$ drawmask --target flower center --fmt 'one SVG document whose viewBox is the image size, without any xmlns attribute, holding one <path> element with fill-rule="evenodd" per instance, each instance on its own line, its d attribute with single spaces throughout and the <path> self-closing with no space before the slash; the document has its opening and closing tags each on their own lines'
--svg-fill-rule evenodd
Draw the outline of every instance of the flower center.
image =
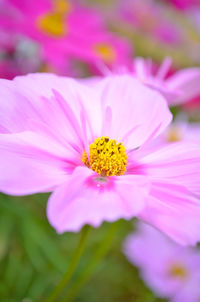
<svg viewBox="0 0 200 302">
<path fill-rule="evenodd" d="M 181 134 L 179 128 L 174 126 L 171 126 L 168 131 L 167 134 L 167 141 L 170 142 L 176 142 L 181 141 Z"/>
<path fill-rule="evenodd" d="M 67 14 L 71 11 L 71 6 L 69 2 L 64 0 L 57 0 L 54 3 L 54 5 L 53 10 L 40 16 L 37 20 L 37 26 L 39 29 L 47 34 L 58 37 L 62 37 L 63 36 L 67 33 L 66 22 L 66 18 Z"/>
<path fill-rule="evenodd" d="M 116 54 L 114 49 L 111 45 L 107 44 L 97 44 L 95 45 L 94 45 L 93 49 L 96 54 L 106 63 L 113 63 L 116 59 Z"/>
<path fill-rule="evenodd" d="M 124 174 L 126 170 L 126 167 L 128 163 L 127 159 L 128 159 L 127 155 L 125 151 L 125 146 L 121 143 L 117 143 L 116 140 L 110 139 L 107 137 L 101 137 L 94 140 L 94 142 L 89 145 L 89 160 L 86 151 L 83 152 L 82 157 L 82 162 L 88 167 L 97 173 L 102 176 L 119 176 Z"/>
<path fill-rule="evenodd" d="M 172 265 L 169 271 L 170 276 L 172 276 L 177 278 L 184 279 L 186 278 L 188 274 L 186 268 L 179 264 L 175 264 L 173 265 Z"/>
</svg>

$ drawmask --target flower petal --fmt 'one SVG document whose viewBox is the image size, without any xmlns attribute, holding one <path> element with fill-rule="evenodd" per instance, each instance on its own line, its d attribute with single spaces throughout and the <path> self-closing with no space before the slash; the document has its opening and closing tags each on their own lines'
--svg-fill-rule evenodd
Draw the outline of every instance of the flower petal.
<svg viewBox="0 0 200 302">
<path fill-rule="evenodd" d="M 51 196 L 48 202 L 47 213 L 48 218 L 52 226 L 60 233 L 67 231 L 79 231 L 84 224 L 89 224 L 97 228 L 104 220 L 109 221 L 114 221 L 121 218 L 129 219 L 137 215 L 141 211 L 144 206 L 145 200 L 148 193 L 148 186 L 147 182 L 143 177 L 133 176 L 127 176 L 117 177 L 113 182 L 113 178 L 107 179 L 108 183 L 99 184 L 95 179 L 99 176 L 89 169 L 79 166 L 63 185 L 57 188 Z"/>
<path fill-rule="evenodd" d="M 165 179 L 168 181 L 175 182 L 181 185 L 185 186 L 195 194 L 200 194 L 199 182 L 200 180 L 200 154 L 199 145 L 191 143 L 177 142 L 178 143 L 168 144 L 161 148 L 155 147 L 155 150 L 151 150 L 148 154 L 141 156 L 140 163 L 144 168 L 146 172 L 152 180 L 157 179 Z M 139 151 L 138 149 L 138 154 L 140 154 Z"/>
<path fill-rule="evenodd" d="M 82 135 L 82 131 L 80 115 L 84 108 L 84 113 L 88 122 L 87 127 L 94 132 L 100 132 L 101 126 L 101 113 L 100 98 L 96 94 L 96 90 L 87 85 L 73 79 L 61 77 L 51 74 L 29 74 L 31 75 L 17 77 L 12 81 L 4 80 L 0 80 L 0 125 L 1 133 L 10 133 L 29 130 L 38 131 L 36 124 L 42 124 L 58 137 L 64 141 L 72 141 L 83 148 L 83 143 L 81 139 Z M 88 138 L 93 139 L 91 132 L 88 131 Z"/>
<path fill-rule="evenodd" d="M 133 149 L 142 145 L 154 132 L 154 136 L 156 136 L 165 129 L 170 122 L 172 117 L 165 100 L 160 93 L 147 87 L 131 76 L 125 75 L 113 76 L 105 78 L 105 80 L 100 83 L 102 92 L 102 104 L 104 108 L 110 107 L 112 110 L 112 128 L 110 132 L 112 137 L 119 140 L 126 141 L 124 142 L 128 149 Z"/>
<path fill-rule="evenodd" d="M 200 95 L 200 84 L 199 86 L 200 78 L 200 68 L 188 68 L 177 72 L 166 80 L 166 83 L 170 89 L 170 90 L 174 91 L 179 90 L 182 94 L 173 101 L 173 105 L 174 105 L 186 102 L 199 95 Z"/>
<path fill-rule="evenodd" d="M 62 97 L 62 101 L 60 97 L 60 102 L 62 102 L 62 109 L 64 108 L 65 106 L 65 111 L 62 110 L 63 117 L 61 116 L 57 118 L 63 119 L 65 116 L 65 124 L 66 122 L 66 117 L 65 113 L 67 108 L 71 107 L 71 112 L 73 112 L 74 116 L 80 124 L 80 114 L 83 109 L 86 115 L 88 123 L 89 123 L 88 127 L 90 127 L 96 135 L 99 135 L 102 123 L 101 106 L 101 101 L 99 93 L 95 88 L 88 84 L 83 81 L 65 77 L 57 76 L 53 74 L 30 74 L 23 77 L 22 76 L 15 78 L 15 82 L 18 90 L 20 88 L 21 93 L 26 96 L 29 100 L 33 100 L 33 103 L 37 102 L 37 98 L 42 96 L 48 99 L 55 95 L 54 91 L 58 92 L 56 96 L 60 95 Z M 53 104 L 51 105 L 55 107 L 55 112 L 59 112 L 58 108 L 59 102 L 54 100 Z M 55 121 L 52 117 L 49 122 L 51 127 L 55 127 Z M 36 103 L 40 111 L 42 106 Z M 48 115 L 46 111 L 44 112 L 43 117 Z M 44 110 L 46 109 L 44 105 Z"/>
<path fill-rule="evenodd" d="M 1 101 L 0 104 L 1 114 L 0 125 L 3 132 L 15 132 L 27 130 L 39 131 L 35 125 L 39 123 L 44 125 L 64 141 L 72 141 L 83 149 L 83 144 L 81 137 L 83 136 L 80 116 L 84 114 L 86 123 L 86 136 L 91 143 L 95 138 L 102 135 L 102 128 L 105 136 L 107 130 L 112 138 L 123 141 L 128 149 L 133 149 L 141 145 L 151 136 L 156 136 L 167 126 L 171 119 L 171 116 L 164 98 L 158 92 L 147 87 L 132 77 L 127 75 L 115 76 L 108 77 L 102 80 L 96 81 L 95 85 L 86 84 L 85 82 L 57 76 L 52 74 L 30 74 L 30 75 L 15 78 L 13 82 L 2 80 L 0 82 L 1 89 L 0 96 Z M 108 130 L 104 129 L 103 124 L 105 121 L 112 126 Z M 4 103 L 5 98 L 9 100 L 9 106 Z M 109 121 L 107 114 L 110 107 Z"/>
<path fill-rule="evenodd" d="M 143 211 L 140 216 L 140 218 L 149 223 L 153 225 L 166 234 L 174 240 L 183 245 L 195 245 L 200 239 L 200 235 L 199 231 L 200 227 L 200 201 L 196 198 L 183 186 L 171 183 L 161 182 L 154 182 L 153 186 L 150 192 L 150 196 L 147 203 L 147 207 Z"/>
<path fill-rule="evenodd" d="M 38 192 L 51 191 L 56 186 L 64 182 L 66 178 L 66 174 L 71 173 L 71 172 L 77 164 L 74 158 L 74 150 L 66 149 L 54 141 L 50 140 L 47 136 L 28 131 L 15 134 L 0 134 L 0 165 L 1 169 L 0 178 L 0 190 L 6 193 L 17 195 L 31 194 Z"/>
</svg>

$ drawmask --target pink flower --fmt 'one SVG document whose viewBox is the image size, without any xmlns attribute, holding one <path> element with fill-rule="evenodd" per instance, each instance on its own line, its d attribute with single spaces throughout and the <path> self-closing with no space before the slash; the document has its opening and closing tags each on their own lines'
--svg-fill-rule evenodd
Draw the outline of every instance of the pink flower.
<svg viewBox="0 0 200 302">
<path fill-rule="evenodd" d="M 148 225 L 142 223 L 138 224 L 138 229 L 135 234 L 129 235 L 124 244 L 124 251 L 130 262 L 139 267 L 141 276 L 147 285 L 160 297 L 167 298 L 171 302 L 198 302 L 200 299 L 200 251 L 197 249 L 187 247 L 183 247 L 173 242 L 155 229 Z"/>
<path fill-rule="evenodd" d="M 196 6 L 196 5 L 200 5 L 200 1 L 198 0 L 166 0 L 164 1 L 169 2 L 174 5 L 177 9 L 182 10 L 186 10 Z"/>
<path fill-rule="evenodd" d="M 186 110 L 188 112 L 196 112 L 200 111 L 200 95 L 196 96 L 198 97 L 195 97 L 188 102 L 183 104 L 182 108 Z"/>
<path fill-rule="evenodd" d="M 21 0 L 7 0 L 4 4 L 10 3 L 10 8 L 15 9 L 15 17 L 11 18 L 2 17 L 1 25 L 10 32 L 20 34 L 37 42 L 40 46 L 44 63 L 48 64 L 61 74 L 66 74 L 68 71 L 69 61 L 74 58 L 84 61 L 95 66 L 100 60 L 112 67 L 125 62 L 128 63 L 130 56 L 130 48 L 128 43 L 112 34 L 107 31 L 100 15 L 94 11 L 78 5 L 78 1 L 54 0 L 41 0 L 36 3 L 31 0 L 25 0 L 22 5 Z"/>
<path fill-rule="evenodd" d="M 149 87 L 158 91 L 166 98 L 170 106 L 184 104 L 185 108 L 189 109 L 191 103 L 191 109 L 195 104 L 195 107 L 198 106 L 200 98 L 200 88 L 199 84 L 200 78 L 200 68 L 198 67 L 187 68 L 177 71 L 171 70 L 171 60 L 169 57 L 165 58 L 161 65 L 157 66 L 151 59 L 145 59 L 141 57 L 136 57 L 133 62 L 133 65 L 129 68 L 126 66 L 122 66 L 118 67 L 114 70 L 114 73 L 118 74 L 128 74 L 133 76 Z M 102 67 L 102 71 L 105 75 L 109 75 L 113 74 L 113 71 L 103 66 Z"/>
<path fill-rule="evenodd" d="M 165 130 L 171 120 L 171 114 L 163 96 L 156 91 L 147 87 L 131 76 L 126 75 L 106 77 L 93 85 L 71 79 L 48 74 L 35 74 L 24 77 L 18 77 L 12 81 L 0 80 L 0 87 L 1 112 L 0 119 L 0 165 L 3 172 L 0 176 L 0 188 L 2 192 L 15 195 L 23 195 L 44 192 L 54 191 L 48 202 L 47 211 L 48 218 L 53 227 L 60 233 L 67 231 L 79 231 L 84 224 L 90 224 L 96 228 L 104 221 L 114 221 L 120 218 L 129 219 L 136 216 L 149 221 L 171 237 L 183 244 L 195 244 L 200 238 L 199 230 L 200 222 L 200 202 L 195 196 L 199 191 L 200 157 L 199 147 L 194 144 L 180 142 L 164 146 L 152 146 L 152 141 Z"/>
<path fill-rule="evenodd" d="M 200 95 L 200 87 L 199 83 L 200 79 L 200 67 L 187 68 L 176 72 L 168 76 L 170 70 L 171 62 L 171 58 L 166 58 L 161 65 L 157 70 L 150 59 L 136 58 L 134 61 L 134 70 L 133 74 L 144 83 L 149 86 L 159 91 L 167 98 L 169 105 L 176 105 L 190 101 L 191 99 Z"/>
<path fill-rule="evenodd" d="M 174 143 L 180 141 L 188 142 L 192 142 L 198 144 L 200 144 L 200 123 L 191 123 L 184 121 L 178 121 L 178 117 L 176 121 L 175 121 L 167 127 L 165 131 L 153 142 L 156 143 L 163 144 Z"/>
</svg>

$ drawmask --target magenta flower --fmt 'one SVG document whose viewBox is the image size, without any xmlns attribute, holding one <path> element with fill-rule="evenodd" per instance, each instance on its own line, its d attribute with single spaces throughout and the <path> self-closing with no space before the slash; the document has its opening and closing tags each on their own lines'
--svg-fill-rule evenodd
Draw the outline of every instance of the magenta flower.
<svg viewBox="0 0 200 302">
<path fill-rule="evenodd" d="M 187 10 L 192 8 L 198 5 L 200 5 L 200 0 L 165 0 L 166 2 L 170 2 L 172 4 L 179 10 Z"/>
<path fill-rule="evenodd" d="M 104 221 L 114 221 L 120 218 L 130 219 L 135 216 L 142 217 L 182 244 L 194 244 L 199 240 L 200 212 L 200 202 L 194 195 L 199 193 L 200 155 L 199 149 L 197 145 L 182 142 L 163 146 L 152 146 L 152 141 L 165 130 L 171 120 L 171 114 L 163 96 L 156 91 L 147 87 L 131 76 L 126 75 L 106 77 L 93 85 L 49 74 L 35 74 L 24 77 L 18 77 L 12 81 L 0 80 L 1 105 L 0 128 L 0 163 L 3 173 L 0 174 L 0 188 L 2 192 L 15 195 L 23 195 L 36 193 L 54 191 L 48 202 L 47 211 L 48 218 L 53 227 L 60 233 L 67 231 L 79 231 L 84 224 L 90 224 L 96 228 Z"/>
<path fill-rule="evenodd" d="M 3 15 L 1 25 L 9 32 L 28 37 L 38 43 L 40 47 L 44 63 L 48 64 L 61 74 L 66 74 L 70 65 L 68 61 L 75 58 L 86 62 L 93 65 L 101 61 L 112 67 L 122 63 L 128 62 L 130 57 L 130 48 L 128 43 L 112 34 L 107 31 L 100 15 L 96 12 L 90 9 L 78 5 L 78 1 L 56 0 L 41 0 L 36 3 L 31 0 L 25 0 L 22 5 L 21 0 L 6 0 L 5 5 L 10 4 L 10 10 L 15 8 L 15 16 L 11 18 Z"/>
<path fill-rule="evenodd" d="M 141 276 L 147 285 L 160 297 L 167 298 L 171 302 L 198 302 L 200 299 L 200 250 L 193 248 L 183 247 L 175 243 L 152 227 L 143 223 L 138 224 L 138 229 L 136 233 L 129 235 L 124 244 L 124 251 L 130 262 L 139 267 Z"/>
</svg>

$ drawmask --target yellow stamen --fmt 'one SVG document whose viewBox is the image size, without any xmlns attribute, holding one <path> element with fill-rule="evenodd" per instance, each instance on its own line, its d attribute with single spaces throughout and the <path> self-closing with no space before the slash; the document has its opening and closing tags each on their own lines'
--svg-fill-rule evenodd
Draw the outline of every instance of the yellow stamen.
<svg viewBox="0 0 200 302">
<path fill-rule="evenodd" d="M 64 14 L 65 15 L 71 12 L 72 9 L 72 5 L 69 1 L 65 0 L 55 0 L 55 12 L 56 12 L 60 14 Z"/>
<path fill-rule="evenodd" d="M 95 45 L 94 45 L 93 49 L 96 54 L 106 63 L 113 63 L 116 59 L 116 54 L 115 50 L 111 45 L 107 44 L 97 44 Z"/>
<path fill-rule="evenodd" d="M 67 14 L 71 11 L 72 8 L 70 3 L 68 1 L 62 0 L 55 0 L 53 9 L 49 12 L 39 16 L 36 22 L 39 29 L 47 34 L 58 37 L 62 37 L 67 34 L 66 19 Z"/>
<path fill-rule="evenodd" d="M 187 277 L 188 273 L 186 269 L 182 265 L 178 264 L 173 264 L 175 265 L 172 265 L 169 271 L 169 275 L 173 277 L 184 279 Z"/>
<path fill-rule="evenodd" d="M 83 152 L 82 157 L 82 162 L 88 167 L 97 173 L 102 176 L 119 176 L 125 174 L 127 164 L 128 164 L 127 160 L 128 158 L 125 151 L 125 146 L 121 143 L 117 143 L 116 140 L 109 139 L 108 137 L 101 137 L 94 140 L 94 142 L 89 145 L 89 160 L 86 151 Z"/>
<path fill-rule="evenodd" d="M 42 63 L 39 71 L 41 72 L 48 73 L 46 72 L 51 73 L 56 73 L 56 71 L 51 65 L 44 63 L 43 65 Z"/>
<path fill-rule="evenodd" d="M 171 126 L 168 131 L 167 134 L 167 141 L 170 142 L 176 142 L 181 140 L 181 134 L 179 128 L 174 126 Z"/>
<path fill-rule="evenodd" d="M 47 14 L 43 15 L 45 16 L 40 16 L 37 21 L 37 24 L 39 29 L 47 34 L 52 35 L 57 37 L 61 37 L 65 35 L 67 32 L 67 30 L 65 22 L 65 18 L 61 15 L 57 13 L 51 13 Z"/>
</svg>

